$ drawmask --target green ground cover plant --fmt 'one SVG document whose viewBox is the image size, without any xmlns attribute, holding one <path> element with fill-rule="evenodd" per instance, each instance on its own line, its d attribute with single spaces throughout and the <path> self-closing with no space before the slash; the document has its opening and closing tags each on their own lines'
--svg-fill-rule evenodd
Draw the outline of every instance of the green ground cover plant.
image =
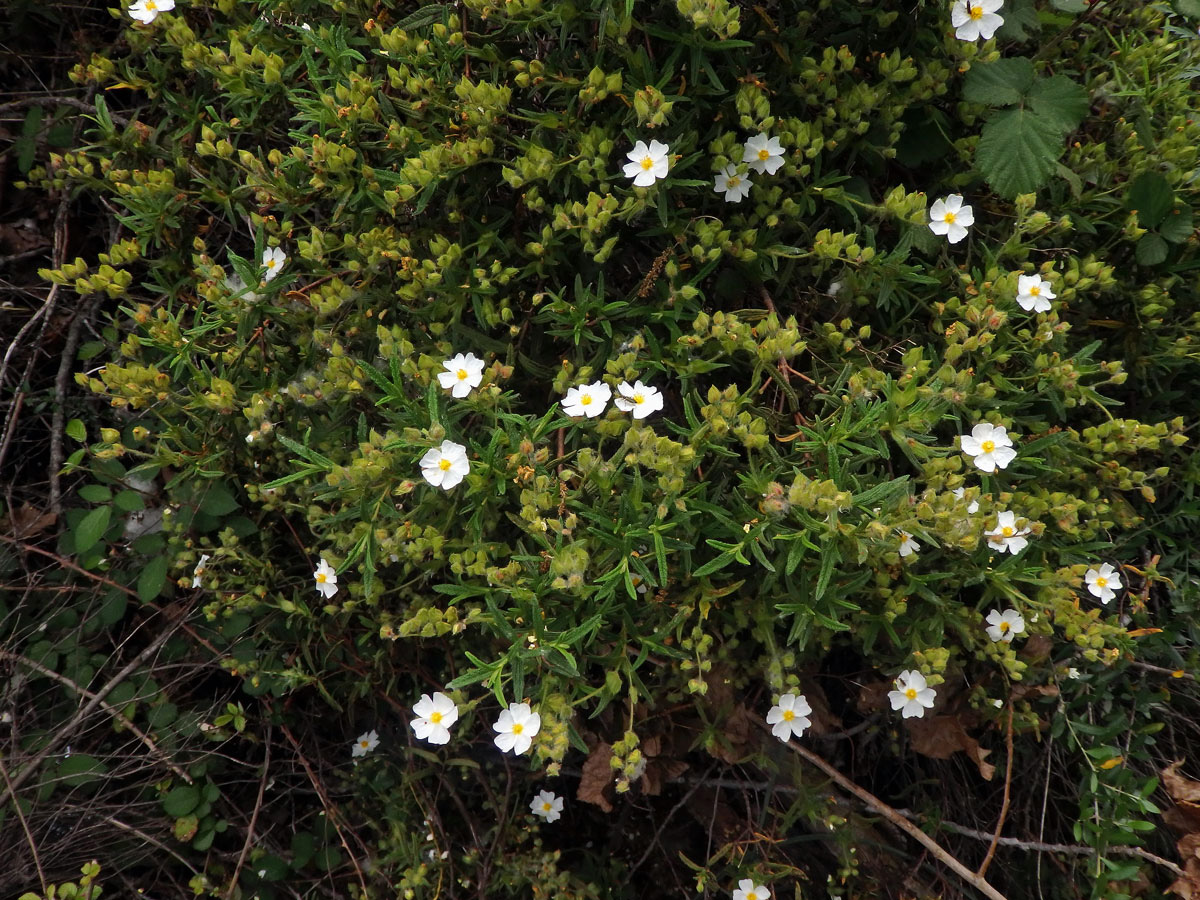
<svg viewBox="0 0 1200 900">
<path fill-rule="evenodd" d="M 44 268 L 45 282 L 104 311 L 97 336 L 79 347 L 64 466 L 75 498 L 41 557 L 67 561 L 24 596 L 0 600 L 13 714 L 0 813 L 14 855 L 37 846 L 47 809 L 77 810 L 75 827 L 121 836 L 86 879 L 213 896 L 592 897 L 1154 897 L 1198 891 L 1195 630 L 1200 332 L 1194 216 L 1200 137 L 1193 83 L 1200 48 L 1194 4 L 1014 0 L 978 8 L 963 3 L 494 0 L 441 3 L 145 1 L 111 10 L 117 36 L 71 71 L 91 114 L 78 145 L 28 168 L 23 189 L 97 203 L 112 230 L 104 250 Z M 11 537 L 3 561 L 10 574 L 37 549 Z M 75 879 L 85 861 L 63 851 L 50 881 Z"/>
</svg>

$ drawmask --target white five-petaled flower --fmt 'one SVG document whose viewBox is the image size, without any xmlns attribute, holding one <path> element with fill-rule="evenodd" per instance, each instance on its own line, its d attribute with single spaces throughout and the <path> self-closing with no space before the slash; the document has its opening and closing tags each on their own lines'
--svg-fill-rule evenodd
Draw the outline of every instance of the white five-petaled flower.
<svg viewBox="0 0 1200 900">
<path fill-rule="evenodd" d="M 377 732 L 374 730 L 361 734 L 356 740 L 352 749 L 352 757 L 356 758 L 364 756 L 374 750 L 380 744 Z"/>
<path fill-rule="evenodd" d="M 264 250 L 262 258 L 262 268 L 265 270 L 263 276 L 263 281 L 268 282 L 275 278 L 282 270 L 287 260 L 287 256 L 281 248 L 276 247 Z"/>
<path fill-rule="evenodd" d="M 417 738 L 438 745 L 444 745 L 450 741 L 449 727 L 457 721 L 459 715 L 457 707 L 449 697 L 441 692 L 436 692 L 431 696 L 423 693 L 413 709 L 417 717 L 410 723 Z"/>
<path fill-rule="evenodd" d="M 656 387 L 644 385 L 640 380 L 631 385 L 623 381 L 617 388 L 619 396 L 614 401 L 616 406 L 623 412 L 632 412 L 633 419 L 643 419 L 655 412 L 661 411 L 664 403 L 663 395 Z"/>
<path fill-rule="evenodd" d="M 963 197 L 958 194 L 952 194 L 934 202 L 929 211 L 929 228 L 934 234 L 946 236 L 950 244 L 959 242 L 968 235 L 967 229 L 974 223 L 972 206 L 963 205 Z"/>
<path fill-rule="evenodd" d="M 1103 563 L 1099 569 L 1089 568 L 1085 574 L 1085 580 L 1088 591 L 1103 603 L 1107 604 L 1116 596 L 1116 592 L 1123 587 L 1118 571 L 1108 563 Z"/>
<path fill-rule="evenodd" d="M 986 631 L 990 639 L 994 642 L 1002 642 L 1011 643 L 1015 635 L 1025 632 L 1025 622 L 1022 616 L 1014 609 L 1007 609 L 1002 613 L 997 610 L 991 610 L 986 618 L 987 626 Z"/>
<path fill-rule="evenodd" d="M 1002 469 L 1007 467 L 1017 455 L 1011 439 L 1007 435 L 1005 427 L 981 423 L 973 427 L 970 435 L 962 435 L 960 441 L 962 451 L 973 458 L 974 466 L 987 473 L 994 473 L 998 467 Z"/>
<path fill-rule="evenodd" d="M 129 7 L 128 12 L 131 17 L 140 22 L 147 24 L 153 21 L 159 13 L 173 10 L 175 6 L 175 0 L 138 0 Z"/>
<path fill-rule="evenodd" d="M 1024 536 L 1030 533 L 1029 527 L 1018 529 L 1016 525 L 1016 515 L 1011 511 L 1002 511 L 997 513 L 997 522 L 995 528 L 986 533 L 989 545 L 1001 553 L 1008 552 L 1014 556 L 1028 545 L 1028 541 Z"/>
<path fill-rule="evenodd" d="M 338 592 L 337 576 L 335 571 L 322 556 L 313 577 L 319 594 L 328 599 Z"/>
<path fill-rule="evenodd" d="M 202 554 L 194 569 L 192 588 L 198 588 L 202 586 L 202 579 L 206 571 L 205 564 L 211 557 L 207 554 Z"/>
<path fill-rule="evenodd" d="M 748 163 L 752 169 L 761 174 L 773 175 L 784 163 L 783 148 L 778 137 L 768 137 L 764 134 L 759 134 L 747 140 L 744 144 L 742 161 Z"/>
<path fill-rule="evenodd" d="M 985 40 L 991 39 L 998 28 L 1003 25 L 1004 19 L 995 13 L 1003 6 L 1003 0 L 955 0 L 951 12 L 951 21 L 956 30 L 955 37 L 965 41 L 975 41 L 981 37 Z"/>
<path fill-rule="evenodd" d="M 920 549 L 920 544 L 914 539 L 912 535 L 903 531 L 899 531 L 900 541 L 898 550 L 899 554 L 902 558 L 917 553 Z"/>
<path fill-rule="evenodd" d="M 738 174 L 735 164 L 731 163 L 715 176 L 714 190 L 718 193 L 723 193 L 726 202 L 739 202 L 749 195 L 752 183 L 748 175 Z"/>
<path fill-rule="evenodd" d="M 644 187 L 652 185 L 656 180 L 667 176 L 669 168 L 668 146 L 653 139 L 648 148 L 644 141 L 639 140 L 627 155 L 629 161 L 623 168 L 624 175 L 634 179 L 633 186 Z"/>
<path fill-rule="evenodd" d="M 925 709 L 930 709 L 934 706 L 935 690 L 927 686 L 924 676 L 917 670 L 906 670 L 901 672 L 895 681 L 895 690 L 889 692 L 888 696 L 893 710 L 902 710 L 902 718 L 923 717 Z"/>
<path fill-rule="evenodd" d="M 476 357 L 471 353 L 459 353 L 450 359 L 443 362 L 443 367 L 446 371 L 438 374 L 438 379 L 442 388 L 451 390 L 453 397 L 460 399 L 466 397 L 472 389 L 479 386 L 482 382 L 484 361 Z"/>
<path fill-rule="evenodd" d="M 972 500 L 969 504 L 967 509 L 968 515 L 974 515 L 979 509 L 979 504 L 978 500 Z M 965 495 L 965 487 L 960 487 L 953 491 L 954 496 L 961 500 Z"/>
<path fill-rule="evenodd" d="M 532 744 L 532 739 L 539 732 L 541 723 L 540 715 L 532 711 L 528 703 L 510 703 L 507 709 L 502 711 L 492 729 L 497 732 L 494 743 L 502 751 L 519 755 L 528 751 Z"/>
<path fill-rule="evenodd" d="M 548 823 L 553 823 L 561 817 L 564 802 L 562 798 L 557 796 L 552 792 L 543 790 L 531 801 L 530 808 L 532 813 L 543 818 Z"/>
<path fill-rule="evenodd" d="M 603 413 L 612 395 L 611 387 L 601 381 L 569 388 L 562 402 L 563 411 L 569 416 L 574 417 L 586 416 L 590 418 L 595 417 Z"/>
<path fill-rule="evenodd" d="M 732 892 L 732 900 L 769 900 L 771 894 L 767 887 L 763 885 L 756 885 L 752 879 L 740 879 L 738 888 Z"/>
<path fill-rule="evenodd" d="M 772 734 L 781 741 L 787 742 L 793 735 L 798 738 L 803 736 L 804 731 L 811 726 L 811 721 L 807 716 L 811 714 L 812 710 L 804 695 L 788 693 L 781 696 L 778 703 L 770 709 L 766 717 L 766 722 L 773 726 Z"/>
<path fill-rule="evenodd" d="M 1040 276 L 1041 275 L 1019 275 L 1018 280 L 1018 287 L 1016 299 L 1021 308 L 1029 312 L 1047 312 L 1051 310 L 1050 300 L 1056 297 L 1051 284 Z"/>
<path fill-rule="evenodd" d="M 428 450 L 420 460 L 423 478 L 433 486 L 449 490 L 459 484 L 469 472 L 470 466 L 465 446 L 448 440 L 443 440 L 440 447 Z"/>
</svg>

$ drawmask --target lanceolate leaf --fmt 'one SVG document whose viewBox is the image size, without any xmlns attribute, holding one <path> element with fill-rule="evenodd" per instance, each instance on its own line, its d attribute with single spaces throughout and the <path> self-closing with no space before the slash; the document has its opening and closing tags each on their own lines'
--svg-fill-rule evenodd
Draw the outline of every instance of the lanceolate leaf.
<svg viewBox="0 0 1200 900">
<path fill-rule="evenodd" d="M 1057 128 L 1042 117 L 1026 109 L 1010 109 L 997 112 L 983 128 L 976 152 L 976 165 L 996 192 L 1010 198 L 1022 193 L 1030 193 L 1045 185 L 1062 151 L 1062 136 Z"/>
</svg>

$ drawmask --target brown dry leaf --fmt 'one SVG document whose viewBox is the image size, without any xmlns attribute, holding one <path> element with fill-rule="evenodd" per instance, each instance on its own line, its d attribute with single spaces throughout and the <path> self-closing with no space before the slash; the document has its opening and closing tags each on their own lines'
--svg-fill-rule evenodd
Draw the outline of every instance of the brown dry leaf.
<svg viewBox="0 0 1200 900">
<path fill-rule="evenodd" d="M 1160 772 L 1164 788 L 1175 804 L 1163 813 L 1163 822 L 1182 834 L 1177 844 L 1184 872 L 1168 889 L 1186 900 L 1200 897 L 1200 783 L 1179 774 L 1178 770 L 1184 763 L 1180 759 Z"/>
<path fill-rule="evenodd" d="M 1031 635 L 1024 643 L 1019 652 L 1022 660 L 1032 663 L 1043 661 L 1049 657 L 1054 647 L 1053 641 L 1045 635 Z"/>
<path fill-rule="evenodd" d="M 647 763 L 642 777 L 636 782 L 643 794 L 655 796 L 660 795 L 664 786 L 679 776 L 690 767 L 682 760 L 662 755 L 664 751 L 664 742 L 661 736 L 655 735 L 644 740 L 640 746 Z"/>
<path fill-rule="evenodd" d="M 611 744 L 600 742 L 592 749 L 582 768 L 581 780 L 577 793 L 577 799 L 599 806 L 605 813 L 613 811 L 613 806 L 607 795 L 613 791 L 614 771 L 611 767 L 612 749 Z"/>
<path fill-rule="evenodd" d="M 887 694 L 895 688 L 892 682 L 876 682 L 868 684 L 861 685 L 856 704 L 857 710 L 865 716 L 878 711 L 889 709 L 890 705 Z"/>
<path fill-rule="evenodd" d="M 955 752 L 964 751 L 977 766 L 983 779 L 991 781 L 995 772 L 995 766 L 986 762 L 985 757 L 992 751 L 981 748 L 977 741 L 967 733 L 960 718 L 956 715 L 942 715 L 929 718 L 915 718 L 907 720 L 912 748 L 921 754 L 938 759 L 949 759 Z"/>
<path fill-rule="evenodd" d="M 14 510 L 10 521 L 5 523 L 5 530 L 11 529 L 12 534 L 20 541 L 44 531 L 56 522 L 56 514 L 52 512 L 42 512 L 26 501 L 21 507 Z"/>
<path fill-rule="evenodd" d="M 706 748 L 711 755 L 731 765 L 743 761 L 752 752 L 751 739 L 754 732 L 754 723 L 749 712 L 743 704 L 737 704 Z"/>
</svg>

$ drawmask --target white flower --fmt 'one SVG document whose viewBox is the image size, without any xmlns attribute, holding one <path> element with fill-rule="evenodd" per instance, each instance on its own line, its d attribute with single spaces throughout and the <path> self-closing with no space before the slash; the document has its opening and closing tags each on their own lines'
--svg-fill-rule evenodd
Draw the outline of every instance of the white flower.
<svg viewBox="0 0 1200 900">
<path fill-rule="evenodd" d="M 1026 312 L 1047 312 L 1051 310 L 1050 300 L 1056 297 L 1051 284 L 1036 275 L 1020 275 L 1018 279 L 1017 302 Z"/>
<path fill-rule="evenodd" d="M 1089 568 L 1085 574 L 1085 580 L 1088 591 L 1103 603 L 1108 604 L 1116 595 L 1116 591 L 1123 587 L 1118 571 L 1108 563 L 1103 563 L 1099 569 Z"/>
<path fill-rule="evenodd" d="M 480 385 L 483 377 L 484 362 L 472 353 L 465 354 L 459 353 L 452 358 L 443 362 L 443 368 L 447 370 L 437 375 L 441 388 L 451 389 L 453 397 L 460 399 L 466 397 L 472 389 Z"/>
<path fill-rule="evenodd" d="M 377 732 L 373 730 L 360 735 L 356 740 L 352 749 L 352 757 L 356 758 L 364 756 L 374 750 L 380 744 Z"/>
<path fill-rule="evenodd" d="M 732 900 L 769 900 L 771 894 L 765 885 L 756 885 L 752 879 L 740 879 L 738 888 L 732 892 Z"/>
<path fill-rule="evenodd" d="M 630 573 L 631 582 L 638 594 L 645 594 L 647 590 L 647 586 L 642 576 L 634 573 Z"/>
<path fill-rule="evenodd" d="M 979 504 L 978 500 L 972 500 L 967 507 L 967 511 L 970 516 L 978 512 L 979 508 Z M 965 492 L 965 488 L 961 487 L 953 491 L 954 496 L 961 500 L 964 498 Z"/>
<path fill-rule="evenodd" d="M 989 545 L 1001 553 L 1008 552 L 1014 556 L 1028 545 L 1028 540 L 1023 536 L 1030 533 L 1029 527 L 1017 529 L 1015 523 L 1016 515 L 1010 511 L 1002 511 L 997 514 L 996 528 L 986 533 Z"/>
<path fill-rule="evenodd" d="M 552 823 L 558 820 L 561 816 L 564 802 L 562 798 L 557 796 L 552 792 L 543 790 L 531 801 L 530 808 L 532 813 L 543 818 L 548 823 Z"/>
<path fill-rule="evenodd" d="M 1003 708 L 1004 703 L 1002 699 L 995 699 L 991 701 L 991 702 L 994 707 L 998 709 Z"/>
<path fill-rule="evenodd" d="M 1078 669 L 1074 667 L 1069 667 L 1067 671 L 1067 678 L 1074 680 L 1080 678 L 1080 673 Z"/>
<path fill-rule="evenodd" d="M 934 707 L 935 693 L 934 689 L 928 687 L 924 676 L 916 670 L 904 670 L 895 681 L 895 689 L 888 694 L 893 710 L 902 710 L 902 718 L 923 717 L 925 709 Z"/>
<path fill-rule="evenodd" d="M 652 185 L 656 180 L 667 176 L 669 167 L 668 153 L 670 148 L 656 140 L 652 140 L 649 147 L 640 139 L 626 156 L 630 161 L 623 168 L 624 175 L 634 179 L 634 186 L 645 187 Z"/>
<path fill-rule="evenodd" d="M 140 22 L 147 24 L 153 21 L 159 13 L 173 10 L 175 6 L 175 0 L 138 0 L 129 7 L 128 12 L 131 17 Z"/>
<path fill-rule="evenodd" d="M 240 294 L 243 299 L 249 302 L 253 302 L 257 300 L 259 295 L 252 291 L 246 290 L 246 285 L 240 276 L 235 273 L 226 278 L 224 282 L 225 287 L 234 295 Z"/>
<path fill-rule="evenodd" d="M 192 588 L 198 588 L 202 586 L 202 578 L 206 571 L 205 564 L 211 557 L 207 554 L 202 554 L 194 569 Z"/>
<path fill-rule="evenodd" d="M 626 382 L 622 382 L 617 389 L 620 395 L 614 401 L 616 406 L 623 412 L 632 412 L 633 419 L 643 419 L 655 412 L 661 411 L 664 403 L 663 395 L 656 387 L 644 385 L 639 379 L 631 386 Z"/>
<path fill-rule="evenodd" d="M 788 693 L 781 696 L 778 704 L 771 708 L 766 717 L 766 722 L 773 726 L 772 731 L 773 735 L 786 743 L 793 735 L 798 738 L 803 736 L 804 731 L 811 726 L 811 720 L 806 717 L 813 712 L 804 696 Z"/>
<path fill-rule="evenodd" d="M 759 134 L 749 139 L 744 143 L 743 152 L 743 162 L 748 163 L 757 173 L 772 175 L 784 164 L 783 149 L 778 137 L 768 137 L 764 134 Z"/>
<path fill-rule="evenodd" d="M 1003 0 L 956 0 L 952 7 L 951 18 L 956 37 L 965 41 L 975 41 L 981 37 L 985 40 L 991 39 L 998 28 L 1003 25 L 1004 19 L 995 13 L 1003 6 Z"/>
<path fill-rule="evenodd" d="M 1014 609 L 1008 609 L 1002 613 L 997 610 L 991 610 L 985 620 L 988 624 L 986 631 L 990 639 L 994 642 L 1002 642 L 1011 643 L 1015 635 L 1025 632 L 1025 622 L 1022 616 Z"/>
<path fill-rule="evenodd" d="M 441 692 L 436 692 L 431 696 L 424 693 L 412 709 L 418 717 L 410 723 L 417 738 L 438 745 L 444 745 L 450 741 L 449 727 L 457 721 L 459 715 L 457 707 L 449 697 Z"/>
<path fill-rule="evenodd" d="M 324 598 L 329 599 L 337 593 L 338 589 L 336 572 L 322 556 L 319 565 L 313 576 L 316 584 L 316 589 Z"/>
<path fill-rule="evenodd" d="M 900 537 L 899 554 L 902 558 L 917 553 L 920 549 L 920 545 L 908 532 L 900 531 L 899 533 Z"/>
<path fill-rule="evenodd" d="M 590 418 L 597 416 L 603 413 L 612 394 L 611 388 L 600 380 L 591 384 L 582 385 L 568 389 L 562 403 L 563 410 L 568 416 L 575 417 L 586 416 Z"/>
<path fill-rule="evenodd" d="M 443 440 L 439 448 L 430 448 L 420 460 L 423 478 L 433 486 L 449 490 L 459 484 L 469 472 L 470 468 L 465 446 L 448 440 Z"/>
<path fill-rule="evenodd" d="M 525 753 L 531 746 L 533 737 L 539 732 L 541 721 L 539 713 L 532 712 L 528 703 L 510 703 L 507 709 L 502 711 L 492 729 L 497 732 L 494 742 L 500 750 L 518 755 Z"/>
<path fill-rule="evenodd" d="M 262 266 L 265 270 L 263 277 L 263 282 L 268 282 L 275 278 L 281 271 L 286 262 L 287 257 L 282 249 L 277 247 L 264 250 L 262 260 Z"/>
<path fill-rule="evenodd" d="M 748 176 L 738 174 L 736 166 L 731 163 L 715 176 L 714 192 L 723 193 L 726 202 L 738 202 L 748 196 L 752 183 Z"/>
<path fill-rule="evenodd" d="M 1006 468 L 1017 455 L 1012 448 L 1013 442 L 1007 435 L 1005 427 L 982 423 L 974 426 L 970 435 L 961 436 L 960 443 L 962 451 L 973 458 L 974 466 L 987 473 L 993 473 L 998 468 Z"/>
<path fill-rule="evenodd" d="M 929 211 L 929 227 L 935 234 L 946 236 L 950 244 L 957 243 L 967 236 L 967 229 L 974 222 L 972 207 L 963 205 L 963 197 L 956 193 L 934 202 Z"/>
</svg>

